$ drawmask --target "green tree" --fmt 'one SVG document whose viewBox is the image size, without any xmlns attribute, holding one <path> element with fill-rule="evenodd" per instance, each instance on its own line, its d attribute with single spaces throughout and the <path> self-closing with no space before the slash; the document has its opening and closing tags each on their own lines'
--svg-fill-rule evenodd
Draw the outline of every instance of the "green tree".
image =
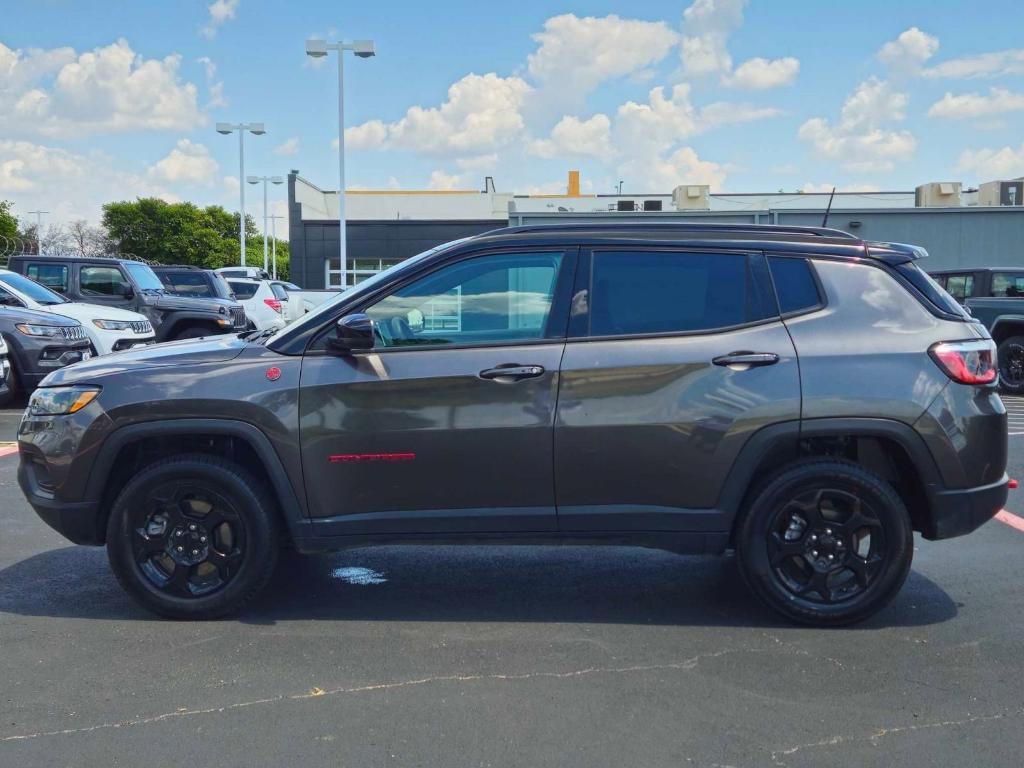
<svg viewBox="0 0 1024 768">
<path fill-rule="evenodd" d="M 131 254 L 143 259 L 168 264 L 186 264 L 207 268 L 214 268 L 239 264 L 240 254 L 238 231 L 239 217 L 220 206 L 199 207 L 191 203 L 170 203 L 157 198 L 141 198 L 133 202 L 127 201 L 109 203 L 103 206 L 103 224 L 111 241 L 117 244 L 121 252 Z M 259 238 L 259 253 L 262 254 L 262 239 L 251 217 L 246 216 L 246 235 L 247 251 L 252 252 L 254 242 Z"/>
<path fill-rule="evenodd" d="M 13 247 L 13 242 L 9 244 L 4 241 L 4 237 L 12 241 L 18 236 L 19 230 L 17 218 L 11 213 L 12 203 L 4 200 L 0 200 L 0 251 Z"/>
</svg>

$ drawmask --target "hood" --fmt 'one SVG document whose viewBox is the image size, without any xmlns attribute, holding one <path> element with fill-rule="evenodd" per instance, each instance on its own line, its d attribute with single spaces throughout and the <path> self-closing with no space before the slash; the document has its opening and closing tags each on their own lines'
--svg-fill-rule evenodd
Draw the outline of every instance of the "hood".
<svg viewBox="0 0 1024 768">
<path fill-rule="evenodd" d="M 223 306 L 224 314 L 228 314 L 231 308 L 239 305 L 230 299 L 212 298 L 201 298 L 181 296 L 172 294 L 160 294 L 151 305 L 161 310 L 182 310 L 201 311 L 219 313 Z"/>
<path fill-rule="evenodd" d="M 84 324 L 96 319 L 135 322 L 146 321 L 145 317 L 137 313 L 119 308 L 76 302 L 48 306 L 47 312 L 61 315 L 78 320 Z"/>
<path fill-rule="evenodd" d="M 20 307 L 10 307 L 0 305 L 0 323 L 27 323 L 71 327 L 81 325 L 77 320 L 47 311 L 34 310 Z"/>
<path fill-rule="evenodd" d="M 54 371 L 47 376 L 40 386 L 55 386 L 94 381 L 107 375 L 147 369 L 227 362 L 234 359 L 248 346 L 248 342 L 229 334 L 198 339 L 177 341 L 137 348 L 122 352 L 101 356 Z"/>
</svg>

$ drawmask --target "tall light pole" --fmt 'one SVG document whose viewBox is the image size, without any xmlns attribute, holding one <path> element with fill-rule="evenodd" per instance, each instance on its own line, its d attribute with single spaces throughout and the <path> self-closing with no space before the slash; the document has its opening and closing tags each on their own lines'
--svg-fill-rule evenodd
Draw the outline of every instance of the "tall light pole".
<svg viewBox="0 0 1024 768">
<path fill-rule="evenodd" d="M 268 259 L 268 247 L 267 228 L 268 210 L 267 187 L 268 182 L 277 185 L 283 184 L 283 178 L 279 176 L 267 177 L 269 176 L 250 176 L 245 180 L 250 184 L 256 184 L 263 183 L 263 241 L 264 249 L 263 268 L 264 272 L 268 272 L 269 268 Z"/>
<path fill-rule="evenodd" d="M 264 123 L 239 123 L 235 124 L 218 122 L 216 126 L 217 132 L 227 136 L 236 130 L 239 135 L 239 147 L 240 169 L 239 175 L 240 189 L 240 261 L 242 266 L 246 266 L 245 214 L 244 171 L 244 135 L 246 130 L 255 135 L 265 135 Z"/>
<path fill-rule="evenodd" d="M 273 279 L 277 279 L 276 245 L 276 220 L 286 218 L 282 215 L 270 215 L 269 218 L 271 222 L 272 242 L 272 246 L 273 250 L 272 255 L 272 275 Z"/>
<path fill-rule="evenodd" d="M 41 255 L 41 244 L 42 240 L 41 225 L 41 219 L 42 215 L 50 213 L 51 212 L 40 210 L 26 212 L 30 215 L 36 215 L 36 228 L 37 250 L 37 255 Z"/>
<path fill-rule="evenodd" d="M 365 40 L 330 42 L 320 39 L 306 39 L 306 55 L 316 58 L 325 57 L 331 49 L 338 52 L 338 99 L 339 163 L 339 248 L 342 289 L 348 289 L 345 201 L 345 157 L 344 134 L 344 51 L 351 51 L 356 57 L 367 58 L 375 55 L 374 43 L 370 40 Z"/>
</svg>

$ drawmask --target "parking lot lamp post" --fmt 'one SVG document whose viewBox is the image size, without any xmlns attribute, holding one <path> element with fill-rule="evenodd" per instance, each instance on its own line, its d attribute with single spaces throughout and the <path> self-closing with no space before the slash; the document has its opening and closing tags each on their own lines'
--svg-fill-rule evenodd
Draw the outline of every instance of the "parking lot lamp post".
<svg viewBox="0 0 1024 768">
<path fill-rule="evenodd" d="M 237 130 L 239 136 L 239 147 L 240 169 L 239 177 L 240 195 L 240 262 L 242 267 L 246 265 L 245 214 L 245 203 L 244 182 L 245 178 L 244 167 L 244 135 L 246 130 L 255 135 L 263 135 L 266 131 L 263 123 L 239 123 L 235 124 L 218 122 L 216 126 L 217 132 L 226 136 Z"/>
<path fill-rule="evenodd" d="M 263 183 L 263 272 L 269 272 L 268 255 L 268 235 L 267 231 L 268 221 L 268 210 L 267 187 L 268 182 L 277 185 L 283 184 L 283 178 L 278 176 L 269 177 L 267 176 L 250 176 L 246 179 L 249 184 L 254 184 Z"/>
<path fill-rule="evenodd" d="M 344 134 L 344 51 L 351 51 L 356 57 L 367 58 L 375 55 L 374 43 L 370 40 L 365 40 L 330 42 L 320 39 L 306 39 L 306 54 L 314 58 L 325 57 L 331 49 L 338 52 L 338 103 L 339 203 L 339 244 L 341 287 L 344 291 L 348 286 L 345 204 L 345 157 Z"/>
<path fill-rule="evenodd" d="M 35 231 L 37 243 L 37 255 L 41 255 L 41 244 L 42 240 L 41 225 L 41 219 L 42 215 L 50 213 L 48 211 L 38 210 L 30 211 L 27 214 L 36 216 L 36 229 Z"/>
<path fill-rule="evenodd" d="M 281 215 L 270 215 L 269 218 L 271 222 L 272 244 L 272 275 L 273 279 L 277 280 L 276 244 L 276 220 L 286 218 Z"/>
</svg>

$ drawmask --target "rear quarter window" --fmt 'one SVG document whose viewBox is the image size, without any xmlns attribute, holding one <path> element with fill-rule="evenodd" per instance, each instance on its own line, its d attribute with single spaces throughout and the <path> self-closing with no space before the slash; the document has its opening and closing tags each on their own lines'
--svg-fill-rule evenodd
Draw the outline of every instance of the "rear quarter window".
<svg viewBox="0 0 1024 768">
<path fill-rule="evenodd" d="M 236 298 L 240 300 L 246 300 L 252 298 L 256 293 L 260 284 L 252 283 L 248 283 L 240 281 L 229 281 L 229 284 Z"/>
<path fill-rule="evenodd" d="M 805 311 L 821 306 L 823 302 L 811 267 L 807 259 L 803 258 L 773 256 L 768 259 L 781 313 L 785 315 Z"/>
</svg>

